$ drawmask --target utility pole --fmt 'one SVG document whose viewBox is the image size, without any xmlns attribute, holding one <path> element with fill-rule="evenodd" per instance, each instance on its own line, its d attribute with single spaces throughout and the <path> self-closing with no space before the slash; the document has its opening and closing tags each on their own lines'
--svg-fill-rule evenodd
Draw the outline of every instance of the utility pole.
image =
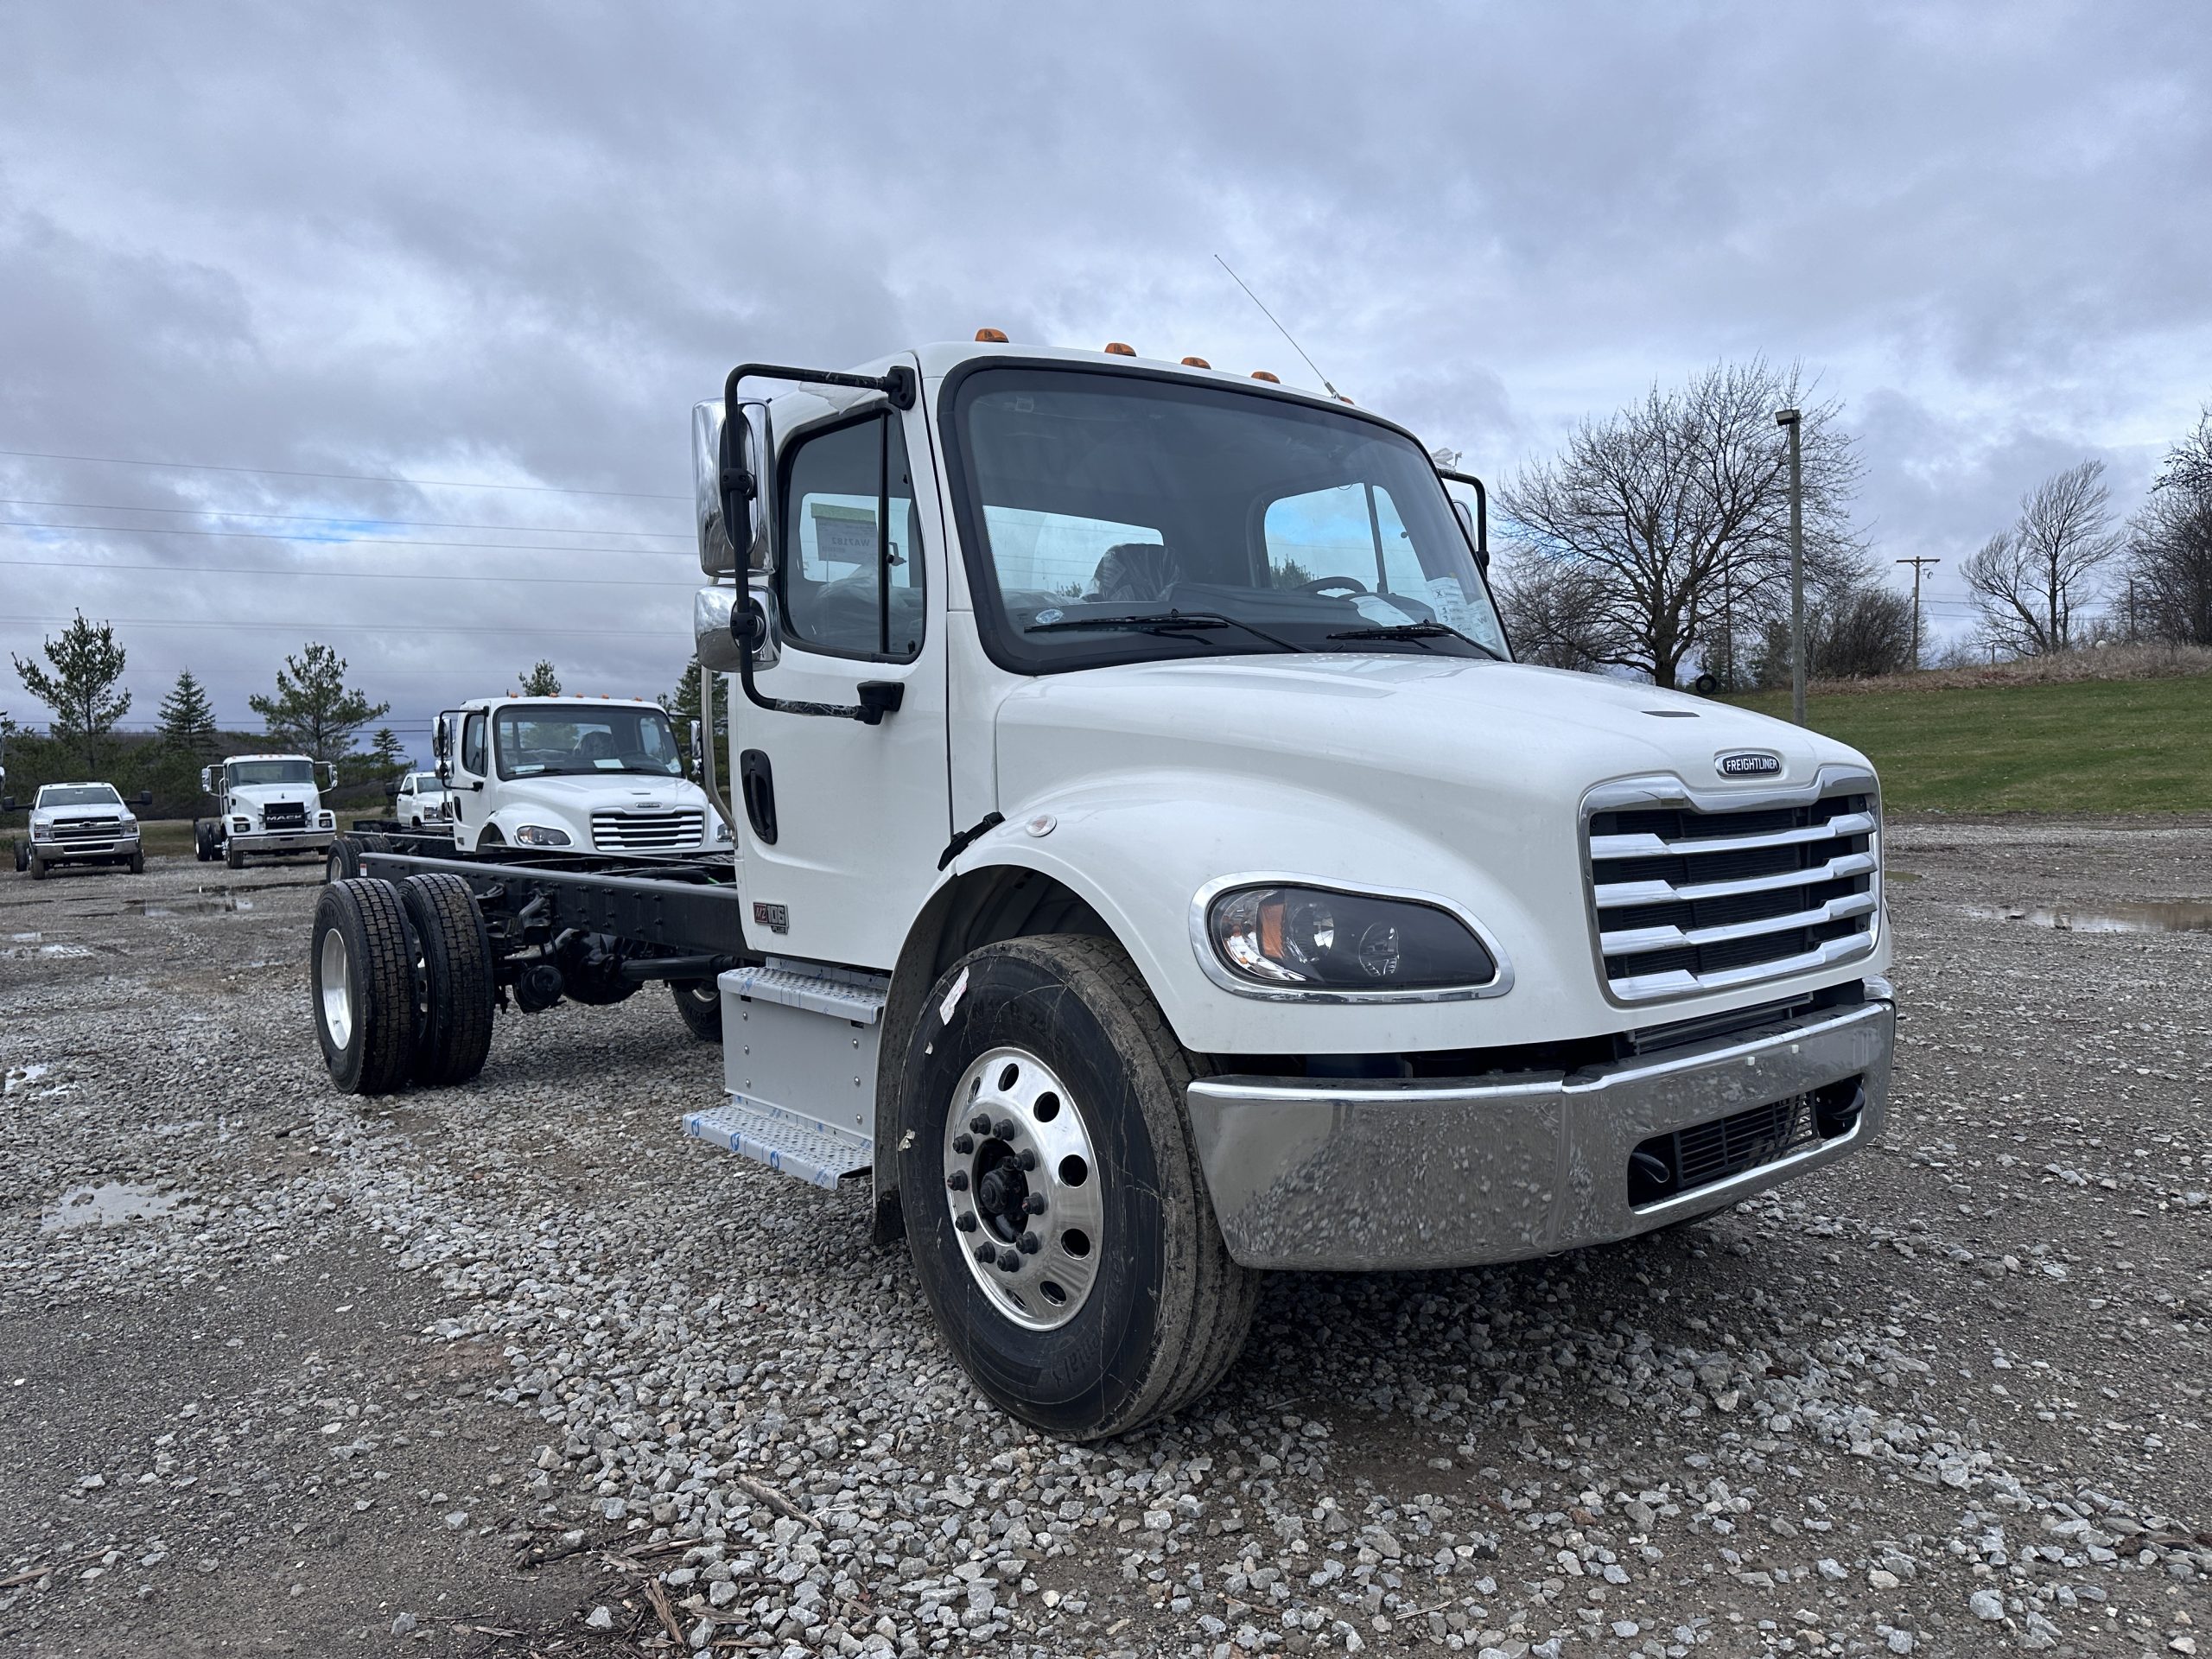
<svg viewBox="0 0 2212 1659">
<path fill-rule="evenodd" d="M 1910 558 L 1897 558 L 1894 563 L 1914 565 L 1915 574 L 1913 581 L 1912 667 L 1916 671 L 1922 665 L 1921 588 L 1923 567 L 1934 565 L 1942 562 L 1938 557 L 1922 556 Z"/>
<path fill-rule="evenodd" d="M 1776 422 L 1788 431 L 1790 474 L 1789 498 L 1790 545 L 1792 719 L 1801 728 L 1807 725 L 1806 682 L 1806 648 L 1804 624 L 1802 513 L 1801 410 L 1791 407 L 1777 412 Z"/>
</svg>

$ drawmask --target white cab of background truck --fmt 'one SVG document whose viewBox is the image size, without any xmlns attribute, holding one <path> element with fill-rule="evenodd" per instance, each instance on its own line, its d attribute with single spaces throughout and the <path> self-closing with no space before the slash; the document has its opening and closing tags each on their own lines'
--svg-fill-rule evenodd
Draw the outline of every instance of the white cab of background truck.
<svg viewBox="0 0 2212 1659">
<path fill-rule="evenodd" d="M 647 700 L 561 696 L 476 699 L 440 715 L 435 738 L 451 828 L 460 851 L 480 855 L 504 845 L 582 854 L 691 854 L 730 845 L 730 830 L 711 810 L 705 792 L 687 779 L 672 725 L 664 709 Z"/>
<path fill-rule="evenodd" d="M 336 766 L 301 754 L 266 753 L 233 756 L 200 772 L 201 788 L 218 800 L 215 817 L 195 822 L 195 852 L 202 861 L 222 857 L 232 869 L 242 868 L 247 857 L 327 852 L 336 831 L 334 815 L 321 803 L 318 784 L 335 787 Z"/>
<path fill-rule="evenodd" d="M 1197 1397 L 1234 1360 L 1254 1304 L 1255 1269 L 1432 1268 L 1500 1262 L 1623 1238 L 1705 1213 L 1864 1147 L 1882 1126 L 1893 1043 L 1877 779 L 1864 756 L 1826 737 L 1713 701 L 1516 663 L 1490 596 L 1479 483 L 1440 471 L 1411 433 L 1363 409 L 1198 365 L 982 342 L 928 347 L 840 374 L 746 364 L 694 418 L 703 567 L 694 633 L 729 731 L 708 782 L 731 817 L 750 964 L 721 975 L 727 1099 L 687 1121 L 690 1132 L 821 1183 L 872 1173 L 881 1237 L 904 1231 L 944 1335 L 983 1390 L 1031 1422 L 1084 1439 L 1118 1432 Z"/>
</svg>

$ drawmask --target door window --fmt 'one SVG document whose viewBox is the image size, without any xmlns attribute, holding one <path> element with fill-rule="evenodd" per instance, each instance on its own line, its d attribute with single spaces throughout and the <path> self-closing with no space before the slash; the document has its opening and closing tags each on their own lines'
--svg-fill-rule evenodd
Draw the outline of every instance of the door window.
<svg viewBox="0 0 2212 1659">
<path fill-rule="evenodd" d="M 895 416 L 880 416 L 803 439 L 785 463 L 781 583 L 785 635 L 794 643 L 831 654 L 904 662 L 918 655 L 922 638 L 924 578 L 911 471 L 900 423 Z"/>
<path fill-rule="evenodd" d="M 467 716 L 461 748 L 461 765 L 463 771 L 477 776 L 486 775 L 488 770 L 486 748 L 486 716 L 478 711 Z"/>
</svg>

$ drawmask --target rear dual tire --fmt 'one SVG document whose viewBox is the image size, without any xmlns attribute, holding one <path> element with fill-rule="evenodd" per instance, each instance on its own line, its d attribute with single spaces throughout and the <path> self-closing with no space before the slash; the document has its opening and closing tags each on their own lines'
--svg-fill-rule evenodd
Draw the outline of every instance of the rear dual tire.
<svg viewBox="0 0 2212 1659">
<path fill-rule="evenodd" d="M 481 912 L 465 881 L 441 874 L 411 877 L 398 885 L 376 878 L 348 878 L 324 887 L 318 899 L 310 944 L 310 991 L 318 1038 L 328 1071 L 342 1090 L 362 1095 L 388 1094 L 413 1084 L 437 1086 L 467 1081 L 480 1072 L 489 1046 L 494 994 L 493 960 Z"/>
<path fill-rule="evenodd" d="M 1128 1432 L 1192 1402 L 1224 1376 L 1241 1350 L 1255 1305 L 1258 1277 L 1230 1258 L 1205 1189 L 1184 1104 L 1193 1069 L 1128 958 L 1109 940 L 1044 935 L 987 946 L 959 962 L 931 991 L 904 1056 L 897 1170 L 908 1243 L 942 1337 L 981 1389 L 1008 1413 L 1058 1438 L 1087 1442 Z M 1077 1215 L 1096 1235 L 1073 1241 L 1052 1230 L 1063 1215 Z M 1087 1265 L 1089 1280 L 1051 1284 L 1058 1258 Z M 1018 1220 L 1025 1193 L 1046 1202 Z M 1070 1147 L 1090 1149 L 1083 1168 L 1070 1160 Z M 975 1259 L 986 1248 L 999 1252 L 996 1264 Z M 976 1135 L 969 1113 L 994 1125 Z M 1010 1193 L 1010 1166 L 1026 1172 Z"/>
</svg>

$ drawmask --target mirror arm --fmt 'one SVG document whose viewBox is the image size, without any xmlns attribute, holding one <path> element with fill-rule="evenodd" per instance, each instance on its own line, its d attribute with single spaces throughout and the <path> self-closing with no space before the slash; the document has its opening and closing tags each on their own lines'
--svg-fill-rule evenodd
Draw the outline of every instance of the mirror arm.
<svg viewBox="0 0 2212 1659">
<path fill-rule="evenodd" d="M 1486 575 L 1491 563 L 1487 522 L 1487 490 L 1481 479 L 1472 474 L 1439 467 L 1439 478 L 1471 486 L 1475 493 L 1477 528 L 1474 550 L 1480 568 Z"/>
<path fill-rule="evenodd" d="M 849 719 L 873 726 L 880 723 L 886 714 L 896 712 L 904 703 L 902 682 L 868 682 L 858 686 L 859 705 L 852 706 L 774 698 L 760 692 L 754 678 L 754 632 L 766 632 L 766 617 L 748 603 L 742 612 L 733 612 L 731 633 L 740 658 L 739 677 L 747 697 L 752 703 L 767 711 L 809 716 Z"/>
</svg>

